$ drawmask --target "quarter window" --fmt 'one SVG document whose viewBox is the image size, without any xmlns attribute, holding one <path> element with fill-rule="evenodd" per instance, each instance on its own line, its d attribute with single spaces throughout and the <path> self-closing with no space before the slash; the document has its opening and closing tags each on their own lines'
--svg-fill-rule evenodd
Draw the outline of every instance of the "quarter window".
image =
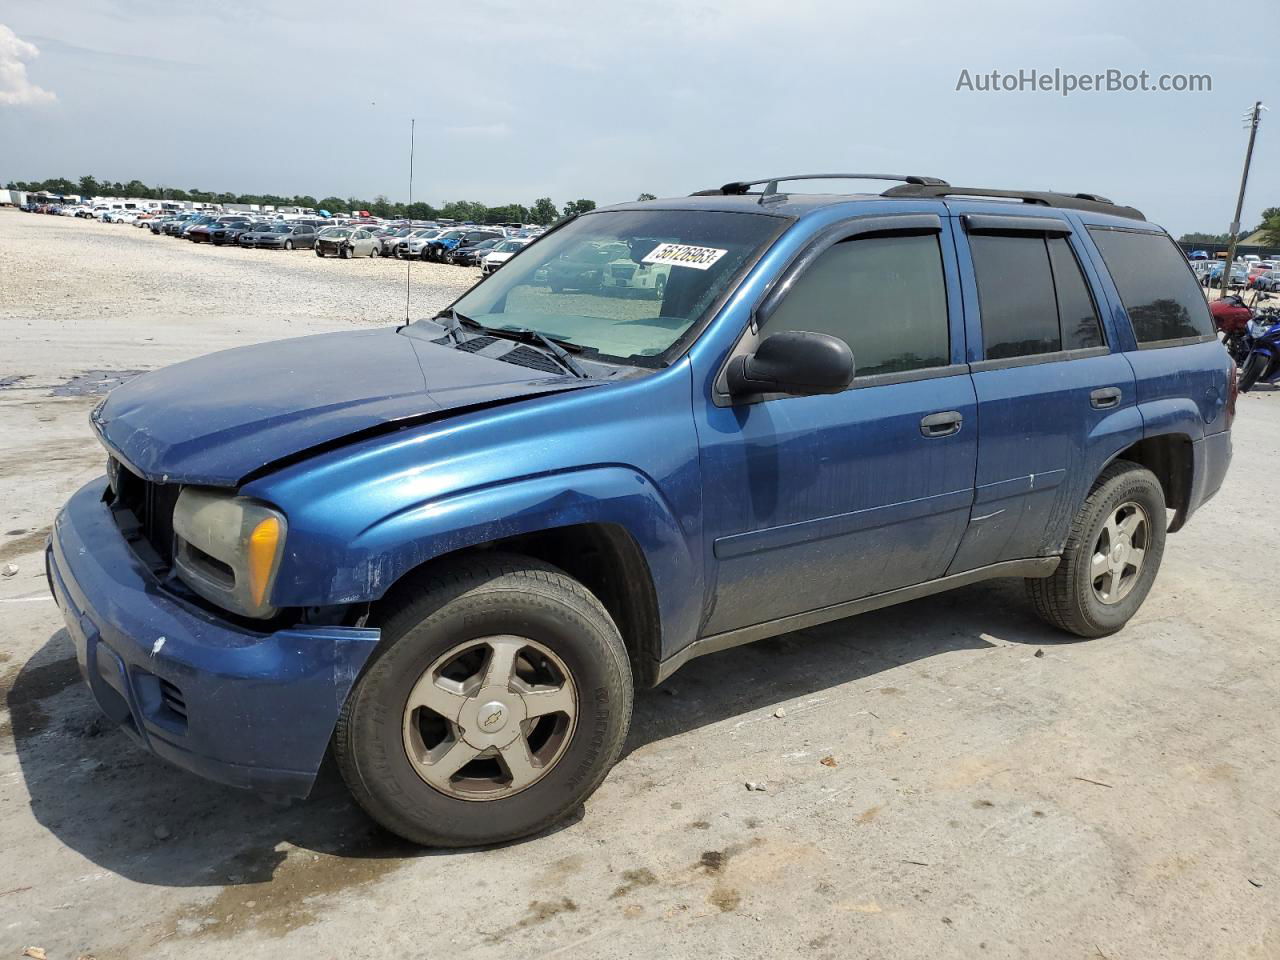
<svg viewBox="0 0 1280 960">
<path fill-rule="evenodd" d="M 1130 319 L 1137 341 L 1142 344 L 1193 337 L 1207 337 L 1213 334 L 1214 326 L 1204 297 L 1182 254 L 1166 234 L 1091 228 L 1091 234 L 1100 251 Z"/>
<path fill-rule="evenodd" d="M 844 340 L 853 352 L 857 377 L 944 366 L 949 362 L 949 333 L 944 275 L 937 234 L 855 237 L 832 246 L 799 278 L 762 327 L 763 335 L 790 330 L 826 333 Z"/>
<path fill-rule="evenodd" d="M 978 287 L 985 356 L 988 360 L 1006 359 L 1101 346 L 1103 341 L 1098 314 L 1080 267 L 1067 239 L 1036 234 L 974 234 L 969 237 Z"/>
</svg>

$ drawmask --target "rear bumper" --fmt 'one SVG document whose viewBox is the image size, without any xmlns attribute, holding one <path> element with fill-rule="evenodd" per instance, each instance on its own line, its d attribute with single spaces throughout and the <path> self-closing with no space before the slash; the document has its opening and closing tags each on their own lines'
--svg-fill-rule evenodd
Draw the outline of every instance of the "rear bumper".
<svg viewBox="0 0 1280 960">
<path fill-rule="evenodd" d="M 1179 519 L 1179 526 L 1185 523 L 1197 509 L 1213 497 L 1221 488 L 1232 457 L 1232 442 L 1230 429 L 1206 436 L 1192 443 L 1193 461 L 1193 473 L 1192 486 L 1185 515 Z"/>
<path fill-rule="evenodd" d="M 107 483 L 103 477 L 78 490 L 57 517 L 46 559 L 50 586 L 74 643 L 80 671 L 100 709 L 145 749 L 198 775 L 233 786 L 294 796 L 308 795 L 324 755 L 338 715 L 357 676 L 379 639 L 378 630 L 340 627 L 301 627 L 261 635 L 216 617 L 171 595 L 144 567 L 122 537 L 103 498 Z"/>
</svg>

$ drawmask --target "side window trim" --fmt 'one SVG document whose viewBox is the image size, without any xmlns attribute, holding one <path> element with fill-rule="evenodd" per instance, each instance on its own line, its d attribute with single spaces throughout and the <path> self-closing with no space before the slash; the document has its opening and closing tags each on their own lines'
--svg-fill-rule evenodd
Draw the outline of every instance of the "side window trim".
<svg viewBox="0 0 1280 960">
<path fill-rule="evenodd" d="M 1105 325 L 1102 321 L 1102 315 L 1098 300 L 1082 261 L 1068 235 L 1066 248 L 1073 259 L 1091 305 L 1102 342 L 1101 346 L 1109 349 L 1110 343 Z M 1054 259 L 1050 250 L 1049 262 L 1051 274 L 1054 283 L 1055 299 L 1058 308 L 1060 335 L 1065 345 L 1066 341 L 1058 272 L 1054 265 Z M 1086 347 L 1064 352 L 1078 352 L 1082 350 L 1094 350 L 1098 347 Z"/>
<path fill-rule="evenodd" d="M 952 232 L 944 228 L 942 216 L 934 213 L 914 213 L 865 216 L 840 222 L 819 232 L 794 257 L 760 297 L 736 343 L 723 360 L 713 383 L 712 398 L 714 405 L 724 407 L 741 404 L 731 398 L 727 385 L 727 370 L 732 359 L 754 351 L 760 341 L 759 330 L 799 277 L 824 253 L 838 243 L 869 235 L 884 234 L 932 234 L 937 235 L 947 303 L 949 346 L 954 345 L 958 329 L 963 344 L 963 315 L 959 305 L 961 295 L 958 280 L 953 290 L 952 272 L 959 267 L 946 253 L 947 235 Z M 845 392 L 869 387 L 959 375 L 969 373 L 969 363 L 961 362 L 942 366 L 856 378 Z M 790 396 L 785 394 L 766 394 L 749 403 L 765 402 Z"/>
</svg>

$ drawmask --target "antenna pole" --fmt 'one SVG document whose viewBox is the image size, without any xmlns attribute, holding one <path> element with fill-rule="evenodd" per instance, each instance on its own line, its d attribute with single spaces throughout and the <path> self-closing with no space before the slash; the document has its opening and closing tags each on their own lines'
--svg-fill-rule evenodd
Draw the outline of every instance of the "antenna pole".
<svg viewBox="0 0 1280 960">
<path fill-rule="evenodd" d="M 413 202 L 414 156 L 416 118 L 411 118 L 408 201 L 410 207 Z M 412 259 L 407 250 L 406 261 L 406 306 L 405 321 L 407 325 L 410 321 L 410 279 Z"/>
</svg>

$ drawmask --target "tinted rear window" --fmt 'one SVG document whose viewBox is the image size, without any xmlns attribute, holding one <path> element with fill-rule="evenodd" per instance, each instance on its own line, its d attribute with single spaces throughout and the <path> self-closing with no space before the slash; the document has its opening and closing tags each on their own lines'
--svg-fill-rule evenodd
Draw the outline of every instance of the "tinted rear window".
<svg viewBox="0 0 1280 960">
<path fill-rule="evenodd" d="M 969 237 L 978 287 L 985 355 L 986 359 L 1003 359 L 1061 351 L 1062 347 L 1052 273 L 1043 236 L 1020 235 L 973 235 Z"/>
<path fill-rule="evenodd" d="M 1167 235 L 1092 228 L 1090 232 L 1101 253 L 1131 321 L 1137 341 L 1146 344 L 1182 338 L 1212 335 L 1214 329 L 1204 296 L 1178 248 Z"/>
</svg>

